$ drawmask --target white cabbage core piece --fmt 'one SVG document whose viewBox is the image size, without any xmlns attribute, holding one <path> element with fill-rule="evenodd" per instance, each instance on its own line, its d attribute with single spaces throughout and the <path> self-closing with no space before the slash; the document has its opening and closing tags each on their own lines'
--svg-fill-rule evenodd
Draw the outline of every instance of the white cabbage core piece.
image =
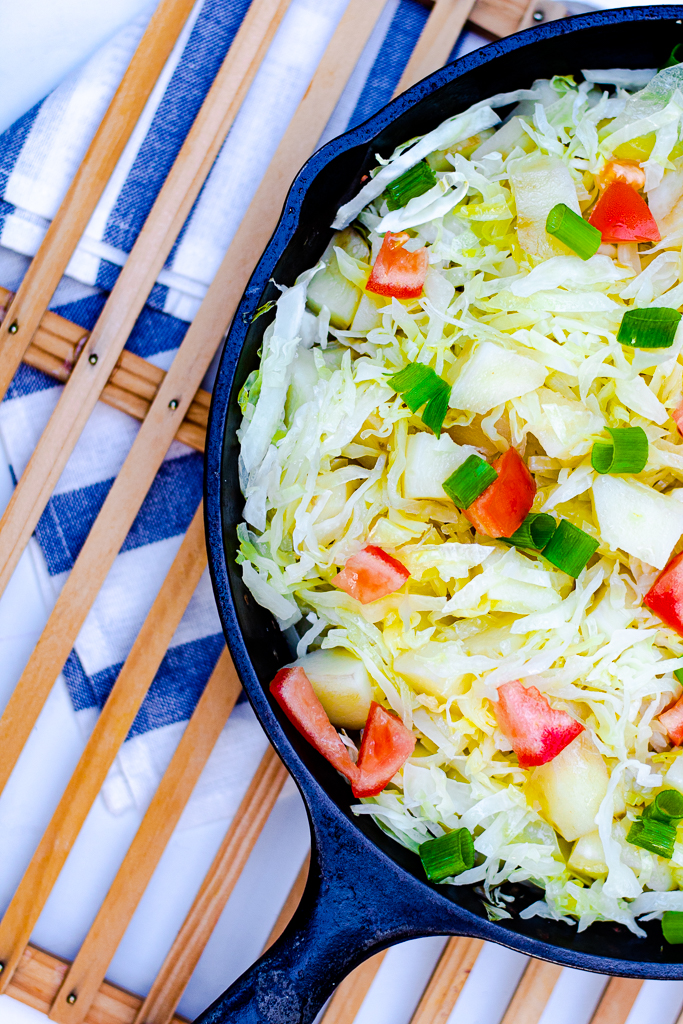
<svg viewBox="0 0 683 1024">
<path fill-rule="evenodd" d="M 670 496 L 664 495 L 637 481 L 606 475 L 595 480 L 593 484 L 594 503 L 602 540 L 613 548 L 619 548 L 660 570 L 664 568 L 674 547 L 683 532 L 683 504 Z"/>
<path fill-rule="evenodd" d="M 544 383 L 548 370 L 537 362 L 507 350 L 487 340 L 478 346 L 462 368 L 452 388 L 450 400 L 450 407 L 477 413 L 485 414 L 499 405 L 537 389 Z"/>
<path fill-rule="evenodd" d="M 572 841 L 595 830 L 595 818 L 607 791 L 609 776 L 603 759 L 588 735 L 584 731 L 551 761 L 533 770 L 527 787 L 530 800 L 538 803 L 542 814 L 566 840 Z"/>
</svg>

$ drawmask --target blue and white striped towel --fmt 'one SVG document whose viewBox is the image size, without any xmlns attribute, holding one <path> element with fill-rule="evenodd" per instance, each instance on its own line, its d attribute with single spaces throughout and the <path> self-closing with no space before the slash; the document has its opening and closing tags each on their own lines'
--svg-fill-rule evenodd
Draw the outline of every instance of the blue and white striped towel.
<svg viewBox="0 0 683 1024">
<path fill-rule="evenodd" d="M 345 7 L 345 0 L 294 0 L 204 188 L 128 341 L 128 349 L 166 369 L 218 266 Z M 87 329 L 94 324 L 249 5 L 249 0 L 199 0 L 79 245 L 50 308 Z M 147 23 L 141 16 L 0 136 L 0 285 L 15 288 L 59 204 Z M 90 730 L 179 546 L 202 494 L 202 456 L 174 441 L 70 656 L 63 673 L 83 728 Z M 112 811 L 147 803 L 224 645 L 209 579 L 204 574 L 105 787 L 104 796 Z M 36 529 L 45 580 L 54 600 L 72 565 L 139 428 L 136 422 L 124 414 L 98 403 Z M 389 100 L 429 13 L 417 0 L 389 0 L 321 142 L 364 120 Z M 237 797 L 230 779 L 260 758 L 266 743 L 248 706 L 238 705 L 193 799 L 188 825 L 233 814 Z M 62 390 L 50 377 L 22 365 L 0 409 L 0 436 L 16 478 L 21 474 Z"/>
</svg>

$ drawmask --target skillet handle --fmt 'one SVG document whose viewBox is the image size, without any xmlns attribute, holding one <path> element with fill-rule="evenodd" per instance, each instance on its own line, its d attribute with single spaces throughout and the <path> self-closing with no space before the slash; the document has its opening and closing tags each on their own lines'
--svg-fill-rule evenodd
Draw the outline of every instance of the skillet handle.
<svg viewBox="0 0 683 1024">
<path fill-rule="evenodd" d="M 313 849 L 308 882 L 300 906 L 280 939 L 196 1020 L 196 1024 L 311 1024 L 336 986 L 363 960 L 392 944 L 419 936 L 472 931 L 464 921 L 455 923 L 452 904 L 447 911 L 431 891 L 381 853 L 364 835 L 340 821 L 339 811 L 328 807 L 325 814 L 322 800 L 313 819 Z"/>
</svg>

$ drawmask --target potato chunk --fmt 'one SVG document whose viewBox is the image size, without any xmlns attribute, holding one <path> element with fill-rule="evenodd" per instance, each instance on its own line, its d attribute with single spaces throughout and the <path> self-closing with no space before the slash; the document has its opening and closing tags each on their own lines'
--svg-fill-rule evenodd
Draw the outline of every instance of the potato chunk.
<svg viewBox="0 0 683 1024">
<path fill-rule="evenodd" d="M 588 876 L 592 878 L 605 878 L 609 870 L 604 860 L 604 852 L 598 829 L 583 836 L 576 841 L 568 861 L 568 867 L 579 874 Z"/>
<path fill-rule="evenodd" d="M 527 796 L 531 803 L 539 805 L 540 812 L 566 840 L 572 841 L 595 831 L 595 817 L 607 790 L 609 776 L 603 759 L 592 742 L 588 734 L 584 732 L 575 739 L 554 759 L 532 771 L 526 788 Z"/>
<path fill-rule="evenodd" d="M 371 685 L 367 671 L 362 661 L 343 649 L 322 649 L 309 653 L 295 663 L 302 666 L 332 724 L 340 728 L 359 729 L 365 725 L 372 699 Z"/>
</svg>

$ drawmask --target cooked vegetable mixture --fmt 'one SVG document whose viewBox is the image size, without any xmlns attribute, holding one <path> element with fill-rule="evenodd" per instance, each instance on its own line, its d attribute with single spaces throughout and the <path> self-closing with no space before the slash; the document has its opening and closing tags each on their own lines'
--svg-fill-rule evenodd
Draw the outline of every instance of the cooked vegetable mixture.
<svg viewBox="0 0 683 1024">
<path fill-rule="evenodd" d="M 292 723 L 351 784 L 355 814 L 370 814 L 385 832 L 419 855 L 430 881 L 452 885 L 477 884 L 491 919 L 539 915 L 586 927 L 596 920 L 615 921 L 644 936 L 640 922 L 662 916 L 666 941 L 683 942 L 683 326 L 683 64 L 659 71 L 613 69 L 563 76 L 478 103 L 381 160 L 334 222 L 335 233 L 319 264 L 282 293 L 264 337 L 261 364 L 243 386 L 240 470 L 245 502 L 239 559 L 245 583 L 258 602 L 274 614 L 294 645 L 296 660 L 277 674 L 270 691 Z M 540 898 L 519 911 L 504 882 L 531 882 Z"/>
</svg>

